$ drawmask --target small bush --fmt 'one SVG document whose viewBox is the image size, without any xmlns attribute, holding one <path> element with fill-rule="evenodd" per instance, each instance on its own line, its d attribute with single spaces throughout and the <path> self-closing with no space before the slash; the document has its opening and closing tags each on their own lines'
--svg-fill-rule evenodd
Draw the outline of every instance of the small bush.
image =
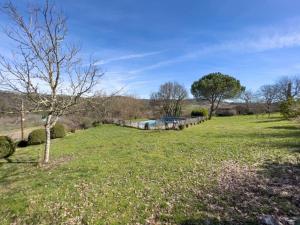
<svg viewBox="0 0 300 225">
<path fill-rule="evenodd" d="M 187 129 L 189 126 L 189 124 L 184 125 L 186 126 Z"/>
<path fill-rule="evenodd" d="M 205 108 L 199 108 L 201 109 L 193 110 L 191 113 L 191 117 L 200 117 L 200 116 L 204 117 L 208 116 L 208 110 Z"/>
<path fill-rule="evenodd" d="M 15 144 L 12 140 L 12 139 L 6 136 L 0 136 L 0 158 L 7 158 L 11 156 L 15 151 Z"/>
<path fill-rule="evenodd" d="M 62 138 L 66 135 L 65 129 L 64 125 L 60 123 L 56 123 L 54 127 L 52 127 L 50 131 L 51 133 L 51 139 Z"/>
<path fill-rule="evenodd" d="M 36 145 L 41 144 L 46 142 L 46 136 L 45 129 L 38 129 L 33 131 L 29 134 L 28 139 L 28 145 Z"/>
<path fill-rule="evenodd" d="M 73 128 L 69 131 L 72 133 L 75 133 L 76 131 L 77 130 Z"/>
<path fill-rule="evenodd" d="M 182 124 L 181 124 L 178 126 L 179 130 L 182 130 L 186 127 Z"/>
<path fill-rule="evenodd" d="M 236 110 L 232 109 L 219 109 L 216 111 L 216 115 L 219 116 L 225 116 L 223 117 L 228 116 L 235 116 L 237 114 Z"/>
<path fill-rule="evenodd" d="M 280 112 L 283 116 L 283 117 L 287 119 L 294 118 L 300 115 L 299 106 L 300 106 L 299 102 L 296 101 L 291 98 L 288 99 L 288 100 L 281 103 L 280 106 Z"/>
<path fill-rule="evenodd" d="M 103 119 L 102 122 L 104 124 L 112 124 L 115 122 L 111 119 Z"/>
<path fill-rule="evenodd" d="M 16 143 L 17 147 L 21 148 L 26 147 L 28 146 L 28 142 L 26 140 L 22 140 Z"/>
<path fill-rule="evenodd" d="M 93 127 L 97 127 L 101 125 L 101 122 L 99 121 L 94 121 L 92 124 Z"/>
<path fill-rule="evenodd" d="M 80 124 L 80 128 L 83 129 L 88 129 L 92 127 L 92 123 L 91 120 L 86 118 L 86 119 L 83 120 Z"/>
<path fill-rule="evenodd" d="M 146 130 L 149 130 L 149 123 L 147 121 L 144 126 L 145 131 Z"/>
</svg>

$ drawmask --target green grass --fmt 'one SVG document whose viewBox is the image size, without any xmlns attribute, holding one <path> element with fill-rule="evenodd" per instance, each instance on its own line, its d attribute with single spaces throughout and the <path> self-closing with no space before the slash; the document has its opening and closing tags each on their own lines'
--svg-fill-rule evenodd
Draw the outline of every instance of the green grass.
<svg viewBox="0 0 300 225">
<path fill-rule="evenodd" d="M 19 149 L 11 159 L 14 164 L 1 160 L 0 169 L 0 208 L 1 224 L 9 224 L 13 222 L 18 224 L 134 224 L 154 220 L 167 221 L 178 223 L 190 218 L 200 218 L 208 213 L 206 209 L 196 198 L 193 190 L 214 187 L 216 183 L 216 179 L 223 161 L 233 160 L 241 164 L 253 165 L 259 167 L 267 161 L 275 161 L 281 163 L 297 159 L 299 152 L 299 142 L 300 132 L 296 124 L 282 120 L 278 117 L 257 119 L 253 116 L 241 116 L 226 118 L 217 118 L 181 131 L 146 131 L 120 127 L 111 125 L 106 125 L 68 135 L 63 139 L 57 139 L 52 142 L 51 155 L 51 162 L 48 166 L 42 167 L 36 166 L 34 162 L 41 156 L 43 146 L 35 146 Z"/>
</svg>

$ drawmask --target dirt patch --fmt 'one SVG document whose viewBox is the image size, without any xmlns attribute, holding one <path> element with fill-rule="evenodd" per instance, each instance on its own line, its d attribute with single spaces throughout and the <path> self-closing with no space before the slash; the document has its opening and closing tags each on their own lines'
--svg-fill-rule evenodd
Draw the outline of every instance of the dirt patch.
<svg viewBox="0 0 300 225">
<path fill-rule="evenodd" d="M 300 212 L 300 166 L 299 161 L 292 163 L 286 163 L 268 162 L 264 164 L 260 170 L 253 167 L 241 165 L 232 161 L 228 161 L 223 164 L 220 175 L 217 180 L 217 187 L 214 189 L 198 191 L 196 194 L 199 201 L 205 205 L 207 211 L 213 215 L 218 215 L 205 221 L 209 224 L 270 224 L 293 225 L 298 224 Z M 192 219 L 181 224 L 202 224 L 198 221 Z M 269 220 L 273 223 L 268 223 Z"/>
<path fill-rule="evenodd" d="M 56 159 L 51 159 L 49 163 L 45 164 L 40 164 L 40 166 L 41 168 L 46 170 L 53 169 L 69 162 L 74 159 L 74 156 L 66 155 L 68 156 L 64 156 Z"/>
</svg>

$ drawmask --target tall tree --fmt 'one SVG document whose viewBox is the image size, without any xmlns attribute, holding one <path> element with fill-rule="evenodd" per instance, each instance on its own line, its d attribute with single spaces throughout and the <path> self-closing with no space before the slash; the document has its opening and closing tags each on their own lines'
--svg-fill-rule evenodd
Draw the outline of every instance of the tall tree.
<svg viewBox="0 0 300 225">
<path fill-rule="evenodd" d="M 278 96 L 278 90 L 276 86 L 277 85 L 265 85 L 260 88 L 260 94 L 265 105 L 267 113 L 269 113 L 268 114 L 270 118 L 271 111 L 271 107 L 272 105 L 276 100 Z"/>
<path fill-rule="evenodd" d="M 166 83 L 161 85 L 158 92 L 155 92 L 151 94 L 151 105 L 154 107 L 158 107 L 161 113 L 166 116 L 180 116 L 182 111 L 182 108 L 183 100 L 187 98 L 188 94 L 187 91 L 184 86 L 179 84 L 176 82 L 168 82 Z"/>
<path fill-rule="evenodd" d="M 45 112 L 46 116 L 45 126 L 46 138 L 44 153 L 44 163 L 49 162 L 50 146 L 50 130 L 56 123 L 59 117 L 65 114 L 70 108 L 76 104 L 81 97 L 90 92 L 102 75 L 93 59 L 88 63 L 84 62 L 79 56 L 79 49 L 74 45 L 70 45 L 66 39 L 67 33 L 67 28 L 66 19 L 62 13 L 56 9 L 54 5 L 46 1 L 44 5 L 32 8 L 28 8 L 27 17 L 23 16 L 11 2 L 4 5 L 3 10 L 8 16 L 12 23 L 5 31 L 8 37 L 16 43 L 16 49 L 12 58 L 1 56 L 0 60 L 1 84 L 6 88 L 20 93 L 26 95 L 36 109 L 41 109 Z"/>
<path fill-rule="evenodd" d="M 191 92 L 196 99 L 201 100 L 205 100 L 209 101 L 210 105 L 209 120 L 213 114 L 218 108 L 221 101 L 224 100 L 233 98 L 239 95 L 245 88 L 241 86 L 240 81 L 231 76 L 223 74 L 219 72 L 211 73 L 202 77 L 197 81 L 194 82 L 191 87 Z"/>
<path fill-rule="evenodd" d="M 290 77 L 286 76 L 279 79 L 275 86 L 277 90 L 277 97 L 279 101 L 288 101 L 289 99 L 293 99 L 300 98 L 300 77 L 298 76 Z"/>
</svg>

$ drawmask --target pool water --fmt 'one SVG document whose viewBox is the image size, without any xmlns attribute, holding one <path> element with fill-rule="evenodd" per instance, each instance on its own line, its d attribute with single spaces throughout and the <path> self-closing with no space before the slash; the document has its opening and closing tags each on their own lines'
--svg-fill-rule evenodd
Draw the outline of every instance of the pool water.
<svg viewBox="0 0 300 225">
<path fill-rule="evenodd" d="M 145 124 L 148 123 L 150 125 L 155 125 L 156 124 L 156 120 L 146 120 L 148 121 L 143 121 L 139 123 Z"/>
</svg>

